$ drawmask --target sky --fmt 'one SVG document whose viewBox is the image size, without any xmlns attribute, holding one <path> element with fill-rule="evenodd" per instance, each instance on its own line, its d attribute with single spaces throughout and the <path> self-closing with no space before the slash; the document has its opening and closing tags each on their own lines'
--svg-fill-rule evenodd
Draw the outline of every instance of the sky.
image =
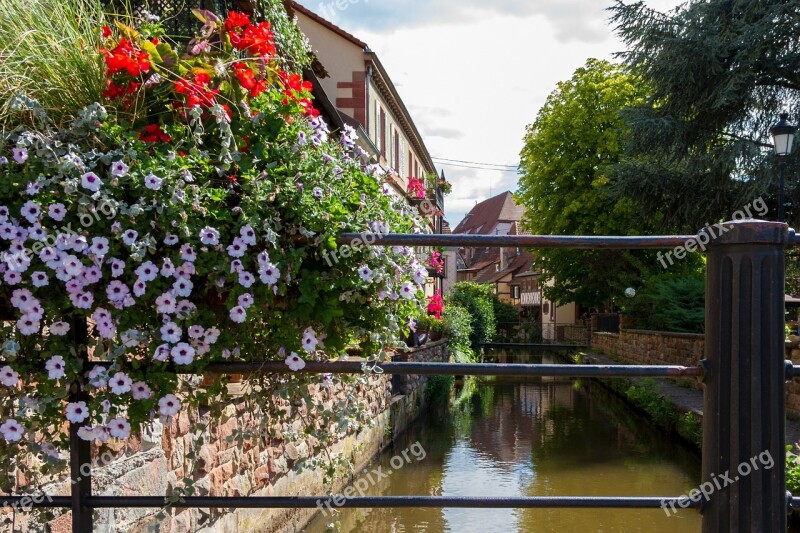
<svg viewBox="0 0 800 533">
<path fill-rule="evenodd" d="M 533 123 L 538 112 L 559 81 L 566 80 L 590 58 L 609 59 L 625 48 L 608 21 L 611 0 L 300 0 L 301 4 L 358 37 L 377 53 L 410 113 L 437 167 L 453 185 L 453 192 L 445 198 L 445 216 L 453 229 L 476 203 L 507 190 L 516 191 L 518 178 L 516 171 L 502 171 L 463 167 L 507 166 L 513 169 L 517 167 L 527 125 Z M 648 6 L 664 12 L 682 3 L 677 0 L 646 0 Z M 442 162 L 441 159 L 480 163 L 476 165 Z"/>
</svg>

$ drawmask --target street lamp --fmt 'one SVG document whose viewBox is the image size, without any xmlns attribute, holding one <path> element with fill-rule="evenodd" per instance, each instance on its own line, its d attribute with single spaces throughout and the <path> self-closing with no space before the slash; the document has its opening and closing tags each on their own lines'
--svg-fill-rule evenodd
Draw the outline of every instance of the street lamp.
<svg viewBox="0 0 800 533">
<path fill-rule="evenodd" d="M 780 113 L 780 121 L 771 128 L 770 132 L 773 138 L 775 153 L 779 158 L 780 180 L 779 207 L 778 217 L 780 222 L 784 222 L 784 186 L 785 158 L 791 153 L 795 134 L 797 130 L 797 126 L 792 125 L 788 120 L 789 116 L 787 112 Z"/>
</svg>

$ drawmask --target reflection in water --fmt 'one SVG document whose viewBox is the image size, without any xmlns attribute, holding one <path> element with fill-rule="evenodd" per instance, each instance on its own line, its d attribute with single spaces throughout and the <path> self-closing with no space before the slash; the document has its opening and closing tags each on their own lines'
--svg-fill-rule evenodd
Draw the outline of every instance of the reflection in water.
<svg viewBox="0 0 800 533">
<path fill-rule="evenodd" d="M 412 461 L 369 489 L 369 495 L 522 496 L 660 496 L 684 494 L 699 482 L 699 459 L 647 425 L 647 421 L 631 413 L 627 407 L 595 385 L 582 386 L 569 380 L 544 379 L 524 382 L 487 381 L 477 385 L 475 394 L 465 403 L 423 417 L 377 462 L 386 470 L 391 470 L 389 459 L 418 440 L 428 453 L 423 462 Z M 700 531 L 700 516 L 694 511 L 683 511 L 669 519 L 662 510 L 546 509 L 343 509 L 338 515 L 341 531 L 370 533 L 399 532 L 503 533 L 508 532 L 634 532 L 663 533 Z M 324 532 L 326 520 L 318 519 L 305 530 L 310 533 Z"/>
</svg>

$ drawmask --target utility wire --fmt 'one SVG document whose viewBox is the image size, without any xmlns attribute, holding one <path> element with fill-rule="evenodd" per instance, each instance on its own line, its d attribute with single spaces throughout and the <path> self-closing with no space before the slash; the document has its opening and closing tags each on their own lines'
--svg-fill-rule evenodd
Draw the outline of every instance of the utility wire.
<svg viewBox="0 0 800 533">
<path fill-rule="evenodd" d="M 436 162 L 443 166 L 462 168 L 470 169 L 485 170 L 503 172 L 510 172 L 517 173 L 519 169 L 513 168 L 499 168 L 476 166 L 470 166 L 461 164 L 457 164 L 444 162 Z"/>
<path fill-rule="evenodd" d="M 516 165 L 499 164 L 491 163 L 483 163 L 470 161 L 450 159 L 446 158 L 436 157 L 432 156 L 432 159 L 448 162 L 457 163 L 461 163 L 473 165 L 501 167 L 517 169 Z"/>
</svg>

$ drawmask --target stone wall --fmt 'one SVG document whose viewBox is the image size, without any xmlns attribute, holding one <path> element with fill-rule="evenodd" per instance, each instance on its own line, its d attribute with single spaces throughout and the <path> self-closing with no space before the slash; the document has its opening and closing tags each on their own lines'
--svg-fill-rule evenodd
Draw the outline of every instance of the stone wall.
<svg viewBox="0 0 800 533">
<path fill-rule="evenodd" d="M 619 333 L 597 332 L 592 332 L 591 346 L 609 356 L 617 358 L 631 364 L 668 365 L 697 366 L 703 357 L 704 351 L 704 334 L 695 334 L 623 329 Z"/>
<path fill-rule="evenodd" d="M 800 420 L 800 380 L 794 379 L 786 384 L 787 395 L 786 400 L 787 415 L 791 418 L 796 420 Z M 786 339 L 786 359 L 792 361 L 796 365 L 800 365 L 800 336 L 792 335 Z"/>
<path fill-rule="evenodd" d="M 591 347 L 624 362 L 632 364 L 667 365 L 696 366 L 704 356 L 704 335 L 625 329 L 618 333 L 593 332 Z M 786 384 L 786 415 L 791 419 L 800 420 L 800 380 L 794 380 Z M 786 360 L 791 359 L 795 364 L 800 365 L 800 336 L 790 336 L 786 341 Z M 700 389 L 699 383 L 691 381 L 694 387 Z"/>
<path fill-rule="evenodd" d="M 291 410 L 276 432 L 278 439 L 252 438 L 239 445 L 232 439 L 236 433 L 259 427 L 261 421 L 249 411 L 243 401 L 234 399 L 224 410 L 222 418 L 211 422 L 208 409 L 185 410 L 165 424 L 156 419 L 149 431 L 111 448 L 93 449 L 96 458 L 113 456 L 113 460 L 93 469 L 93 494 L 106 496 L 171 494 L 177 483 L 187 475 L 194 477 L 195 496 L 223 496 L 324 495 L 330 487 L 323 486 L 320 471 L 296 468 L 299 462 L 307 458 L 314 447 L 313 437 L 289 438 L 302 425 Z M 156 531 L 165 533 L 192 532 L 218 533 L 239 532 L 298 532 L 313 517 L 314 510 L 245 510 L 173 509 L 164 517 L 158 517 L 159 509 L 120 509 L 101 509 L 95 512 L 95 531 L 141 533 Z M 352 460 L 357 470 L 365 466 L 421 413 L 424 407 L 424 378 L 414 377 L 406 381 L 402 395 L 392 393 L 390 376 L 372 376 L 368 383 L 357 386 L 359 396 L 367 400 L 374 419 L 372 426 L 337 443 L 332 452 L 342 452 Z M 46 529 L 38 527 L 34 516 L 5 510 L 6 515 L 0 515 L 0 532 L 10 532 L 14 520 L 14 531 L 46 531 L 55 533 L 71 531 L 69 512 L 48 521 Z M 445 340 L 408 351 L 403 358 L 412 361 L 447 361 L 447 346 Z M 46 494 L 69 495 L 70 484 L 66 474 L 41 488 Z M 313 384 L 309 389 L 312 395 L 335 394 Z M 347 479 L 337 482 L 342 487 Z"/>
</svg>

